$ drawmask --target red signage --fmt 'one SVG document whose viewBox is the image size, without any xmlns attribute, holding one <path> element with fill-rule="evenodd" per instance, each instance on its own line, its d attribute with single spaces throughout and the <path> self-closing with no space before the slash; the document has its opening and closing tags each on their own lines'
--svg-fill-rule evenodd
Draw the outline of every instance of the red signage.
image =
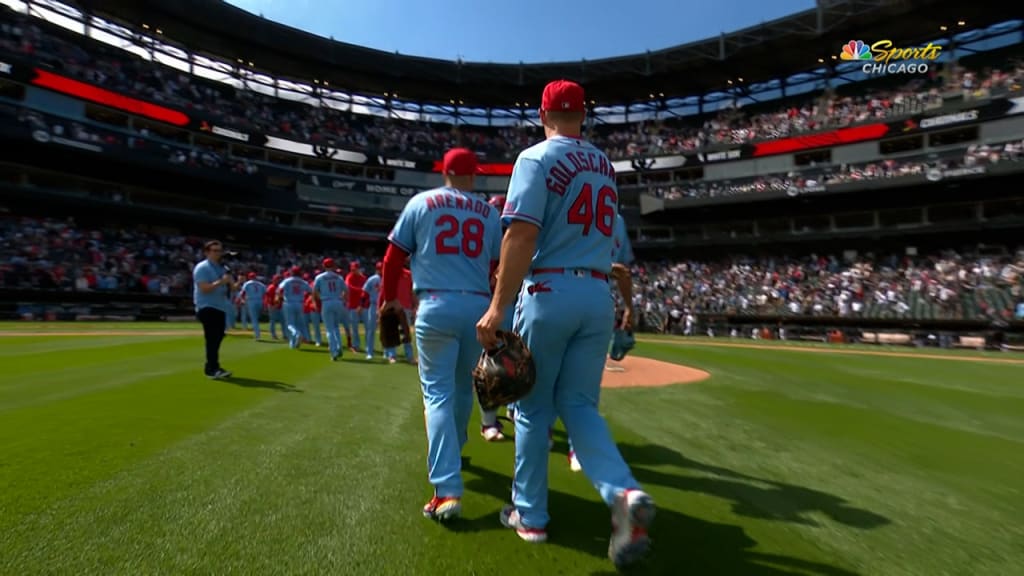
<svg viewBox="0 0 1024 576">
<path fill-rule="evenodd" d="M 789 153 L 818 148 L 828 147 L 878 139 L 886 135 L 889 130 L 888 124 L 882 123 L 845 128 L 823 133 L 792 137 L 754 144 L 753 157 L 759 157 Z"/>
<path fill-rule="evenodd" d="M 482 175 L 503 176 L 510 176 L 514 165 L 506 163 L 483 163 L 478 165 L 478 173 Z M 433 168 L 433 172 L 438 173 L 442 172 L 442 161 L 435 161 Z"/>
<path fill-rule="evenodd" d="M 32 84 L 79 98 L 158 121 L 178 126 L 185 126 L 189 124 L 190 120 L 188 116 L 182 112 L 126 96 L 95 86 L 36 68 Z"/>
</svg>

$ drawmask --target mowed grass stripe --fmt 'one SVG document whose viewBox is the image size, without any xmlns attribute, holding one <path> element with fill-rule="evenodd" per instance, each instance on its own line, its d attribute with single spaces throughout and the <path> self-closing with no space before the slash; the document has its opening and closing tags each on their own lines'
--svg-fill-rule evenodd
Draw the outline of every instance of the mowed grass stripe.
<svg viewBox="0 0 1024 576">
<path fill-rule="evenodd" d="M 1024 368 L 999 364 L 937 363 L 929 359 L 903 358 L 844 357 L 829 361 L 817 361 L 799 353 L 780 354 L 744 349 L 690 349 L 675 351 L 654 345 L 650 350 L 659 350 L 671 357 L 679 357 L 683 363 L 710 370 L 704 363 L 714 367 L 712 373 L 728 379 L 731 384 L 760 390 L 770 381 L 760 376 L 765 371 L 777 375 L 771 379 L 776 393 L 802 399 L 837 403 L 885 412 L 927 423 L 1024 442 L 1024 385 Z"/>
<path fill-rule="evenodd" d="M 550 544 L 531 547 L 497 524 L 497 513 L 509 497 L 514 445 L 483 443 L 473 423 L 467 448 L 465 519 L 446 529 L 422 518 L 418 510 L 431 494 L 426 480 L 421 396 L 414 368 L 353 361 L 329 364 L 323 349 L 292 350 L 235 337 L 226 343 L 225 364 L 249 380 L 244 387 L 194 378 L 202 360 L 199 338 L 174 385 L 190 393 L 169 403 L 162 388 L 143 381 L 123 387 L 120 409 L 106 412 L 107 425 L 90 422 L 84 432 L 103 437 L 92 444 L 77 437 L 70 427 L 54 439 L 30 439 L 50 425 L 38 418 L 21 421 L 20 431 L 39 452 L 53 455 L 51 474 L 68 476 L 58 497 L 48 497 L 49 485 L 34 482 L 38 461 L 32 460 L 26 483 L 21 460 L 6 457 L 11 435 L 0 417 L 0 482 L 37 503 L 13 518 L 0 508 L 0 574 L 491 574 L 511 569 L 540 574 L 611 574 L 607 559 L 608 513 L 585 476 L 568 471 L 565 434 L 558 431 L 551 459 Z M 638 479 L 659 501 L 654 554 L 636 573 L 794 576 L 1008 574 L 1024 563 L 1017 518 L 1024 516 L 1018 481 L 1013 403 L 989 417 L 1001 397 L 1011 398 L 1019 367 L 994 364 L 978 378 L 976 399 L 962 371 L 980 364 L 750 350 L 641 344 L 635 352 L 710 370 L 713 378 L 692 386 L 604 391 L 601 408 Z M 103 443 L 162 435 L 144 454 L 124 458 Z M 90 455 L 112 465 L 99 474 L 80 464 Z M 74 483 L 77 470 L 59 471 L 69 463 L 93 474 L 91 481 Z M 57 403 L 73 405 L 104 391 Z M 79 411 L 105 410 L 86 401 Z M 69 443 L 78 453 L 65 455 L 61 443 Z M 874 373 L 882 375 L 866 386 L 862 380 Z"/>
<path fill-rule="evenodd" d="M 1003 439 L 990 432 L 966 433 L 967 425 L 954 423 L 942 426 L 878 407 L 881 390 L 873 389 L 859 401 L 847 403 L 808 398 L 822 380 L 833 386 L 846 386 L 855 398 L 863 388 L 847 370 L 848 360 L 809 363 L 803 371 L 767 353 L 762 363 L 747 363 L 742 355 L 673 352 L 673 348 L 642 347 L 660 357 L 672 356 L 711 371 L 713 378 L 699 385 L 676 388 L 686 397 L 673 403 L 659 397 L 662 390 L 615 391 L 608 406 L 630 405 L 623 417 L 647 437 L 679 440 L 681 430 L 692 430 L 678 451 L 687 455 L 679 468 L 707 470 L 728 478 L 736 473 L 786 484 L 766 492 L 752 489 L 749 482 L 703 489 L 723 497 L 733 494 L 741 514 L 779 518 L 838 557 L 862 559 L 855 567 L 864 574 L 959 574 L 971 568 L 958 552 L 965 549 L 987 550 L 985 573 L 1005 573 L 1022 558 L 1018 544 L 1024 536 L 1014 519 L 1024 513 L 1015 479 L 1024 474 L 1019 457 L 1020 444 Z M 988 404 L 962 409 L 962 416 L 984 424 Z M 903 359 L 876 359 L 876 368 L 900 373 Z M 1004 380 L 1015 378 L 1017 368 L 1003 365 L 987 376 Z M 881 516 L 888 521 L 878 528 L 860 529 L 855 525 Z M 995 536 L 988 526 L 1012 526 Z M 753 531 L 759 540 L 772 538 L 772 534 Z M 953 547 L 935 547 L 936 538 Z M 940 386 L 935 390 L 940 399 L 945 391 Z M 891 545 L 893 540 L 907 543 L 901 547 Z M 935 365 L 922 360 L 920 369 Z"/>
<path fill-rule="evenodd" d="M 0 483 L 23 488 L 0 492 L 0 525 L 112 474 L 118 470 L 263 399 L 276 388 L 287 387 L 272 381 L 242 380 L 234 384 L 208 381 L 201 373 L 201 362 L 179 360 L 164 365 L 178 368 L 174 371 L 155 377 L 140 370 L 124 371 L 124 367 L 114 354 L 100 370 L 83 379 L 72 378 L 64 395 L 55 396 L 51 402 L 6 410 L 0 420 L 0 444 L 3 448 L 0 470 Z M 274 358 L 286 351 L 278 347 L 261 348 L 251 343 L 247 355 L 236 355 L 237 360 L 245 359 L 255 373 L 270 372 L 280 362 Z M 140 356 L 135 362 L 157 366 L 149 356 Z M 119 386 L 94 388 L 100 383 L 118 382 Z M 85 389 L 76 394 L 75 384 Z M 90 373 L 87 365 L 82 373 Z"/>
<path fill-rule="evenodd" d="M 399 373 L 415 380 L 414 370 L 403 366 L 387 367 L 364 364 L 326 364 L 312 360 L 326 360 L 324 355 L 293 353 L 294 370 L 304 392 L 278 394 L 204 432 L 174 446 L 44 513 L 29 519 L 19 540 L 19 555 L 37 566 L 70 566 L 78 573 L 315 573 L 322 564 L 312 559 L 336 557 L 338 564 L 373 559 L 373 550 L 363 550 L 373 539 L 381 509 L 392 505 L 377 496 L 393 476 L 396 454 L 389 446 L 407 446 L 406 429 L 422 408 L 415 386 L 392 386 L 387 379 Z M 89 551 L 69 558 L 46 558 L 45 550 L 60 542 L 72 542 L 75 549 Z M 64 518 L 68 521 L 44 543 L 37 540 L 52 518 Z M 339 410 L 340 406 L 361 407 L 357 410 Z"/>
</svg>

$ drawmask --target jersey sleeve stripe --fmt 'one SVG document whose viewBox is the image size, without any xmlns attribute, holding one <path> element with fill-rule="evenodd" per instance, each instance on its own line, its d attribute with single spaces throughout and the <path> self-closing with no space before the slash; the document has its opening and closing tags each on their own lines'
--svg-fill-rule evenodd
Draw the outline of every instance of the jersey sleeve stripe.
<svg viewBox="0 0 1024 576">
<path fill-rule="evenodd" d="M 515 212 L 511 212 L 502 214 L 502 219 L 507 218 L 513 220 L 523 220 L 529 222 L 538 226 L 542 226 L 542 222 L 536 218 L 527 214 Z"/>
<path fill-rule="evenodd" d="M 388 240 L 393 244 L 408 254 L 412 254 L 413 251 L 409 248 L 405 246 L 392 235 L 389 235 Z"/>
</svg>

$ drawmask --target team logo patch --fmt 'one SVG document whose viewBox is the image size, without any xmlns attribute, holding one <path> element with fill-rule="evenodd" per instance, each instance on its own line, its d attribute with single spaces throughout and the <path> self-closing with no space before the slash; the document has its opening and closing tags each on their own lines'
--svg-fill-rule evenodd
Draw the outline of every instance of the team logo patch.
<svg viewBox="0 0 1024 576">
<path fill-rule="evenodd" d="M 552 290 L 549 286 L 549 281 L 542 281 L 528 286 L 527 291 L 528 295 L 533 295 L 546 292 L 552 292 Z"/>
</svg>

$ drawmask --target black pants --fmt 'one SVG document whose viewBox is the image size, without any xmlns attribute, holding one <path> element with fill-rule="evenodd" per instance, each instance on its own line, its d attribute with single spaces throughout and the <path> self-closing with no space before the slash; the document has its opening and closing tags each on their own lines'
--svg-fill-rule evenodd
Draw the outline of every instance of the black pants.
<svg viewBox="0 0 1024 576">
<path fill-rule="evenodd" d="M 206 307 L 197 311 L 197 318 L 202 324 L 204 333 L 206 354 L 205 375 L 212 375 L 221 369 L 219 362 L 219 349 L 225 335 L 226 325 L 226 313 L 216 308 Z"/>
</svg>

